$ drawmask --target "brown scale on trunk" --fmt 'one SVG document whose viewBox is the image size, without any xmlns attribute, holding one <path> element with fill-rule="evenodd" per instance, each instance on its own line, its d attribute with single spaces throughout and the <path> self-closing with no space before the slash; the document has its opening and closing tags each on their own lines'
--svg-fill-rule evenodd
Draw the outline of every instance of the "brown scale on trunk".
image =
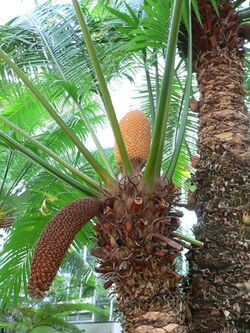
<svg viewBox="0 0 250 333">
<path fill-rule="evenodd" d="M 172 184 L 164 185 L 159 181 L 151 197 L 147 197 L 142 188 L 140 188 L 138 177 L 129 178 L 125 176 L 111 193 L 107 192 L 104 201 L 104 210 L 99 216 L 99 222 L 95 227 L 98 233 L 97 248 L 93 249 L 91 253 L 98 258 L 99 265 L 95 270 L 102 274 L 106 281 L 105 288 L 112 288 L 113 293 L 117 295 L 119 311 L 123 314 L 125 333 L 167 332 L 187 332 L 187 309 L 181 295 L 177 290 L 177 286 L 180 276 L 175 272 L 174 261 L 182 246 L 176 241 L 171 233 L 179 227 L 179 212 L 171 212 L 170 209 L 178 195 L 177 188 Z"/>
<path fill-rule="evenodd" d="M 197 187 L 195 209 L 198 219 L 198 224 L 195 230 L 195 236 L 206 244 L 204 248 L 194 249 L 189 253 L 190 271 L 190 301 L 193 319 L 191 332 L 230 332 L 230 321 L 250 323 L 250 317 L 250 224 L 248 220 L 250 209 L 249 200 L 250 196 L 249 129 L 249 122 L 244 101 L 245 92 L 243 83 L 240 41 L 238 37 L 238 26 L 237 18 L 231 6 L 227 4 L 220 7 L 221 19 L 217 17 L 208 1 L 201 9 L 202 17 L 205 23 L 203 30 L 194 23 L 197 38 L 195 46 L 196 58 L 194 65 L 197 76 L 201 97 L 199 103 L 199 121 L 198 150 L 200 157 L 196 173 L 193 180 Z M 201 47 L 197 44 L 202 40 Z"/>
</svg>

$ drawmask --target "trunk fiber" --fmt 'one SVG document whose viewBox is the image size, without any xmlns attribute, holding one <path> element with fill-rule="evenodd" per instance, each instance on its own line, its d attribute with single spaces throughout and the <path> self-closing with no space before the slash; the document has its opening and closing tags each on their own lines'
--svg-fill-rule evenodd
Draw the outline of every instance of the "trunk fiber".
<svg viewBox="0 0 250 333">
<path fill-rule="evenodd" d="M 190 301 L 193 320 L 191 332 L 236 332 L 229 323 L 237 323 L 237 321 L 250 324 L 250 208 L 249 204 L 250 192 L 250 182 L 249 119 L 244 102 L 245 91 L 243 86 L 242 63 L 237 51 L 217 48 L 211 51 L 201 52 L 196 61 L 196 69 L 201 96 L 199 112 L 199 137 L 198 146 L 200 157 L 194 181 L 197 187 L 196 195 L 196 212 L 198 219 L 198 224 L 195 230 L 195 236 L 206 244 L 203 248 L 194 249 L 189 253 L 190 271 Z"/>
<path fill-rule="evenodd" d="M 155 186 L 155 191 L 150 195 L 146 194 L 139 181 L 141 177 L 123 177 L 116 188 L 112 189 L 105 194 L 103 210 L 99 217 L 99 221 L 96 226 L 98 236 L 97 247 L 90 252 L 98 258 L 99 265 L 95 270 L 102 274 L 106 281 L 104 285 L 106 289 L 112 287 L 112 292 L 117 296 L 118 308 L 123 318 L 124 333 L 184 333 L 188 332 L 189 310 L 186 303 L 178 289 L 181 278 L 176 271 L 175 260 L 182 248 L 181 244 L 172 234 L 179 226 L 179 218 L 182 214 L 172 208 L 178 197 L 178 189 L 172 184 L 163 184 L 160 180 Z"/>
<path fill-rule="evenodd" d="M 167 293 L 166 291 L 154 292 L 159 289 L 159 280 L 156 271 L 150 273 L 151 277 L 145 276 L 140 282 L 140 286 L 133 288 L 134 294 L 130 292 L 129 294 L 124 295 L 124 286 L 122 286 L 123 291 L 119 294 L 124 296 L 123 297 L 119 299 L 119 310 L 123 313 L 124 325 L 124 333 L 171 333 L 187 333 L 187 308 L 185 305 L 184 301 L 178 293 L 171 292 Z"/>
</svg>

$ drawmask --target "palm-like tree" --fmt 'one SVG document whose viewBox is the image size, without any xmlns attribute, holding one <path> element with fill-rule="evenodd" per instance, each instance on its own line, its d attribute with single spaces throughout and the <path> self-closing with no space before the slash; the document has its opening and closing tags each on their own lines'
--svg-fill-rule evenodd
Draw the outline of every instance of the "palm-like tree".
<svg viewBox="0 0 250 333">
<path fill-rule="evenodd" d="M 195 235 L 206 244 L 203 248 L 191 251 L 189 255 L 190 264 L 192 316 L 193 320 L 192 331 L 196 332 L 200 329 L 205 332 L 212 332 L 218 330 L 226 330 L 229 321 L 248 323 L 250 319 L 249 292 L 249 252 L 247 244 L 250 236 L 249 201 L 249 173 L 249 120 L 245 103 L 245 91 L 243 83 L 243 50 L 242 40 L 239 36 L 239 18 L 232 3 L 223 3 L 218 6 L 219 17 L 209 1 L 205 1 L 199 6 L 203 24 L 202 27 L 196 18 L 193 23 L 193 49 L 194 61 L 193 66 L 197 76 L 200 94 L 200 99 L 198 108 L 199 116 L 198 149 L 200 157 L 195 175 L 193 179 L 197 189 L 194 195 L 196 199 L 195 209 L 198 217 L 198 224 L 195 230 Z"/>
<path fill-rule="evenodd" d="M 170 212 L 171 206 L 176 196 L 177 189 L 171 182 L 163 184 L 160 178 L 154 186 L 155 181 L 160 175 L 161 156 L 157 166 L 158 170 L 153 170 L 156 165 L 152 162 L 143 180 L 141 169 L 146 161 L 150 143 L 149 122 L 141 112 L 134 112 L 145 125 L 147 145 L 142 140 L 132 148 L 126 141 L 129 157 L 126 151 L 103 75 L 78 4 L 75 0 L 74 5 L 85 36 L 85 47 L 90 54 L 99 84 L 99 89 L 94 82 L 87 91 L 100 91 L 116 138 L 117 154 L 121 171 L 116 180 L 105 156 L 98 147 L 99 143 L 96 138 L 98 153 L 106 168 L 101 165 L 79 140 L 65 122 L 67 115 L 58 116 L 52 105 L 47 102 L 32 82 L 27 79 L 24 70 L 33 77 L 39 62 L 40 68 L 46 68 L 47 57 L 55 66 L 55 75 L 59 76 L 59 82 L 66 87 L 66 91 L 73 100 L 74 106 L 81 112 L 82 104 L 86 94 L 82 96 L 77 90 L 83 85 L 80 68 L 70 67 L 68 73 L 60 69 L 62 61 L 60 54 L 61 48 L 46 37 L 37 25 L 48 53 L 44 54 L 44 44 L 40 49 L 38 44 L 36 58 L 32 59 L 33 67 L 21 64 L 23 72 L 1 51 L 2 57 L 45 107 L 94 169 L 99 178 L 94 179 L 63 161 L 50 150 L 21 129 L 18 125 L 2 116 L 2 121 L 30 141 L 38 148 L 83 180 L 87 185 L 83 185 L 74 179 L 56 169 L 24 146 L 2 132 L 0 137 L 57 176 L 91 197 L 78 200 L 63 208 L 50 222 L 45 229 L 37 247 L 32 266 L 29 288 L 33 295 L 40 296 L 47 290 L 58 269 L 64 255 L 74 237 L 86 221 L 97 215 L 100 220 L 95 227 L 98 233 L 98 247 L 91 252 L 101 260 L 97 271 L 106 275 L 106 288 L 113 283 L 115 290 L 118 294 L 120 309 L 124 315 L 126 330 L 135 332 L 145 326 L 145 312 L 154 317 L 146 319 L 148 330 L 155 323 L 158 312 L 162 312 L 162 319 L 157 318 L 157 326 L 177 326 L 184 331 L 186 324 L 186 310 L 182 298 L 175 288 L 179 277 L 175 272 L 173 261 L 182 245 L 171 238 L 180 236 L 172 233 L 178 226 L 178 212 Z M 167 118 L 162 111 L 157 125 L 160 132 L 156 131 L 155 146 L 164 143 Z M 177 29 L 181 8 L 177 5 L 173 27 L 175 34 L 173 41 L 177 38 Z M 20 56 L 20 49 L 7 43 L 5 47 L 15 58 L 15 52 Z M 156 272 L 159 263 L 163 264 L 153 286 L 152 282 L 152 266 Z M 173 77 L 173 49 L 169 47 L 171 66 L 167 69 Z M 92 78 L 93 74 L 89 69 L 89 62 L 83 64 L 87 77 Z M 159 100 L 162 109 L 169 108 L 164 102 L 165 87 Z M 68 97 L 62 94 L 57 94 L 54 100 L 60 103 Z M 129 279 L 130 289 L 125 290 L 124 279 Z M 118 229 L 110 219 L 112 215 L 116 217 Z M 66 51 L 72 51 L 74 61 L 74 48 L 62 48 Z M 134 294 L 137 290 L 138 302 L 134 302 Z M 26 40 L 30 38 L 36 39 L 36 35 L 28 35 Z M 134 139 L 141 139 L 134 130 Z M 160 205 L 158 210 L 154 211 L 154 205 Z M 163 306 L 166 296 L 169 304 Z M 144 65 L 146 70 L 146 60 L 144 51 Z M 44 257 L 44 245 L 48 256 Z M 53 239 L 57 241 L 56 252 Z M 154 111 L 152 108 L 151 113 L 152 123 Z M 143 288 L 138 288 L 139 279 Z M 82 113 L 86 124 L 86 114 Z M 126 216 L 120 216 L 123 210 Z M 158 156 L 151 156 L 152 161 Z M 131 239 L 130 245 L 125 243 Z M 136 123 L 137 127 L 144 124 Z M 144 155 L 139 151 L 144 149 Z M 130 247 L 132 257 L 128 252 Z M 66 107 L 71 106 L 67 101 Z M 74 42 L 74 35 L 70 37 Z M 139 127 L 139 131 L 145 130 Z"/>
<path fill-rule="evenodd" d="M 149 116 L 153 133 L 150 151 L 149 123 L 141 112 L 134 112 L 127 115 L 119 127 L 99 61 L 77 1 L 73 0 L 74 7 L 85 39 L 85 44 L 79 43 L 80 34 L 69 7 L 66 29 L 62 31 L 51 21 L 55 32 L 65 41 L 69 29 L 74 29 L 75 33 L 68 45 L 57 44 L 53 38 L 44 34 L 44 27 L 51 19 L 43 21 L 43 25 L 33 24 L 40 35 L 41 44 L 34 34 L 26 34 L 25 43 L 9 44 L 7 38 L 4 47 L 14 58 L 28 51 L 28 42 L 36 44 L 36 52 L 28 64 L 21 61 L 18 68 L 2 50 L 0 56 L 13 70 L 7 73 L 5 67 L 2 73 L 6 78 L 13 77 L 16 83 L 16 74 L 36 97 L 70 139 L 94 170 L 96 174 L 91 177 L 60 158 L 44 145 L 36 141 L 26 132 L 5 117 L 1 116 L 2 121 L 31 142 L 33 146 L 43 151 L 76 176 L 85 182 L 86 186 L 43 160 L 38 154 L 1 131 L 1 137 L 11 145 L 64 181 L 90 197 L 78 200 L 64 207 L 48 224 L 44 230 L 35 251 L 29 285 L 30 292 L 36 296 L 41 296 L 48 289 L 73 238 L 86 222 L 96 215 L 99 219 L 95 224 L 97 235 L 96 248 L 91 251 L 99 260 L 97 271 L 106 277 L 105 287 L 112 287 L 118 297 L 119 307 L 124 317 L 124 325 L 127 332 L 171 331 L 186 332 L 188 328 L 189 314 L 186 303 L 177 287 L 179 277 L 175 270 L 174 260 L 182 246 L 180 238 L 195 244 L 199 244 L 176 232 L 179 225 L 180 212 L 172 210 L 178 196 L 178 190 L 171 180 L 180 180 L 180 167 L 190 150 L 188 142 L 191 137 L 190 127 L 194 126 L 188 113 L 192 71 L 191 14 L 190 2 L 174 1 L 145 2 L 143 15 L 137 14 L 130 6 L 126 5 L 127 14 L 113 9 L 107 8 L 116 18 L 117 25 L 109 30 L 116 43 L 117 68 L 121 68 L 124 59 L 118 51 L 130 52 L 127 58 L 134 62 L 134 54 L 142 56 L 140 61 L 145 71 L 149 102 Z M 86 96 L 85 89 L 88 93 L 87 97 L 100 92 L 112 127 L 116 142 L 116 157 L 119 167 L 114 172 L 98 140 L 94 135 L 91 124 L 82 109 Z M 57 82 L 50 76 L 40 88 L 49 87 L 54 88 L 53 101 L 66 107 L 65 111 L 75 109 L 81 114 L 88 130 L 93 135 L 98 151 L 98 161 L 86 148 L 69 127 L 68 113 L 64 112 L 59 115 L 44 97 L 47 91 L 39 89 L 28 79 L 24 72 L 28 73 L 33 79 L 43 70 L 49 69 L 52 63 Z M 181 12 L 185 26 L 189 33 L 187 59 L 188 74 L 183 92 L 183 109 L 178 110 L 176 94 L 172 100 L 172 111 L 170 107 L 171 93 L 176 84 L 182 86 L 178 75 L 181 65 L 177 65 L 175 81 L 173 80 L 175 51 Z M 110 46 L 108 34 L 95 28 L 95 21 L 89 21 L 93 29 L 93 36 L 101 47 Z M 77 56 L 89 53 L 94 70 L 90 70 L 90 61 L 83 62 L 80 68 Z M 166 64 L 162 79 L 160 74 L 158 58 L 162 56 L 166 58 Z M 73 64 L 64 71 L 62 52 L 66 53 Z M 194 22 L 194 42 L 197 38 L 199 25 Z M 217 319 L 215 329 L 224 324 L 225 320 Z M 110 66 L 105 69 L 105 76 L 110 78 Z M 206 3 L 204 9 L 212 11 L 212 6 Z M 197 4 L 194 0 L 193 5 L 199 17 Z M 192 266 L 191 273 L 195 282 L 195 274 Z M 149 64 L 155 70 L 152 76 Z M 173 131 L 173 125 L 178 127 L 178 131 Z M 202 5 L 199 12 L 204 16 Z M 199 40 L 196 47 L 203 46 Z M 112 58 L 103 58 L 108 63 Z M 195 58 L 199 54 L 194 48 Z M 171 21 L 167 18 L 172 11 Z M 169 33 L 166 49 L 165 40 Z M 157 12 L 157 19 L 152 15 Z M 76 52 L 78 46 L 81 53 Z M 206 247 L 203 251 L 208 254 Z"/>
</svg>

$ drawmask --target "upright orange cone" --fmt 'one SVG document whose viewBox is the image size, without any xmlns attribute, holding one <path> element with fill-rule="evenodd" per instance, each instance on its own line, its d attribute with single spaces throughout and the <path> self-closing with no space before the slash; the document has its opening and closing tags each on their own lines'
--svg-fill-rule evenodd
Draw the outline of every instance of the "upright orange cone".
<svg viewBox="0 0 250 333">
<path fill-rule="evenodd" d="M 150 147 L 151 137 L 150 123 L 145 114 L 140 110 L 129 111 L 120 121 L 119 124 L 124 141 L 128 154 L 130 160 L 134 168 L 141 167 L 146 163 L 148 156 Z M 115 157 L 119 165 L 121 165 L 121 158 L 116 142 L 115 144 Z"/>
</svg>

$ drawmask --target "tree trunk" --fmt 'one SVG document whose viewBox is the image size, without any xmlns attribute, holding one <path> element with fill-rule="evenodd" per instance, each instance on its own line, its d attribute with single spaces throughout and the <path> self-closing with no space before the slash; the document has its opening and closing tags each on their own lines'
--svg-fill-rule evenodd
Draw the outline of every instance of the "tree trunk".
<svg viewBox="0 0 250 333">
<path fill-rule="evenodd" d="M 172 184 L 163 184 L 159 179 L 155 186 L 155 191 L 150 195 L 145 193 L 139 177 L 129 177 L 123 176 L 115 189 L 111 189 L 105 194 L 103 210 L 99 217 L 99 223 L 95 226 L 98 234 L 97 248 L 91 250 L 91 254 L 98 258 L 99 264 L 96 270 L 103 275 L 106 281 L 104 286 L 109 289 L 112 285 L 112 292 L 117 295 L 118 309 L 122 315 L 124 331 L 128 333 L 163 333 L 167 332 L 176 333 L 186 333 L 190 316 L 186 302 L 178 291 L 178 282 L 180 277 L 175 271 L 175 259 L 182 247 L 172 234 L 179 226 L 180 213 L 172 210 L 173 205 L 178 195 L 177 188 Z"/>
<path fill-rule="evenodd" d="M 152 271 L 150 279 L 147 277 L 140 281 L 140 286 L 136 288 L 131 288 L 130 293 L 125 296 L 125 298 L 119 298 L 119 310 L 122 312 L 124 321 L 124 333 L 165 333 L 169 332 L 174 333 L 188 333 L 187 324 L 187 308 L 184 301 L 178 293 L 179 292 L 167 292 L 163 290 L 160 292 L 155 292 L 158 288 L 159 281 Z"/>
<path fill-rule="evenodd" d="M 227 323 L 234 321 L 250 322 L 250 208 L 249 204 L 250 192 L 250 181 L 249 120 L 244 102 L 245 91 L 243 86 L 242 63 L 237 51 L 219 47 L 215 49 L 202 52 L 198 55 L 196 62 L 196 68 L 201 97 L 199 105 L 199 122 L 198 147 L 200 158 L 194 181 L 197 187 L 196 195 L 196 211 L 199 223 L 195 229 L 195 236 L 206 244 L 203 248 L 194 249 L 189 253 L 190 273 L 190 300 L 193 320 L 191 332 L 233 332 L 233 328 Z"/>
</svg>

